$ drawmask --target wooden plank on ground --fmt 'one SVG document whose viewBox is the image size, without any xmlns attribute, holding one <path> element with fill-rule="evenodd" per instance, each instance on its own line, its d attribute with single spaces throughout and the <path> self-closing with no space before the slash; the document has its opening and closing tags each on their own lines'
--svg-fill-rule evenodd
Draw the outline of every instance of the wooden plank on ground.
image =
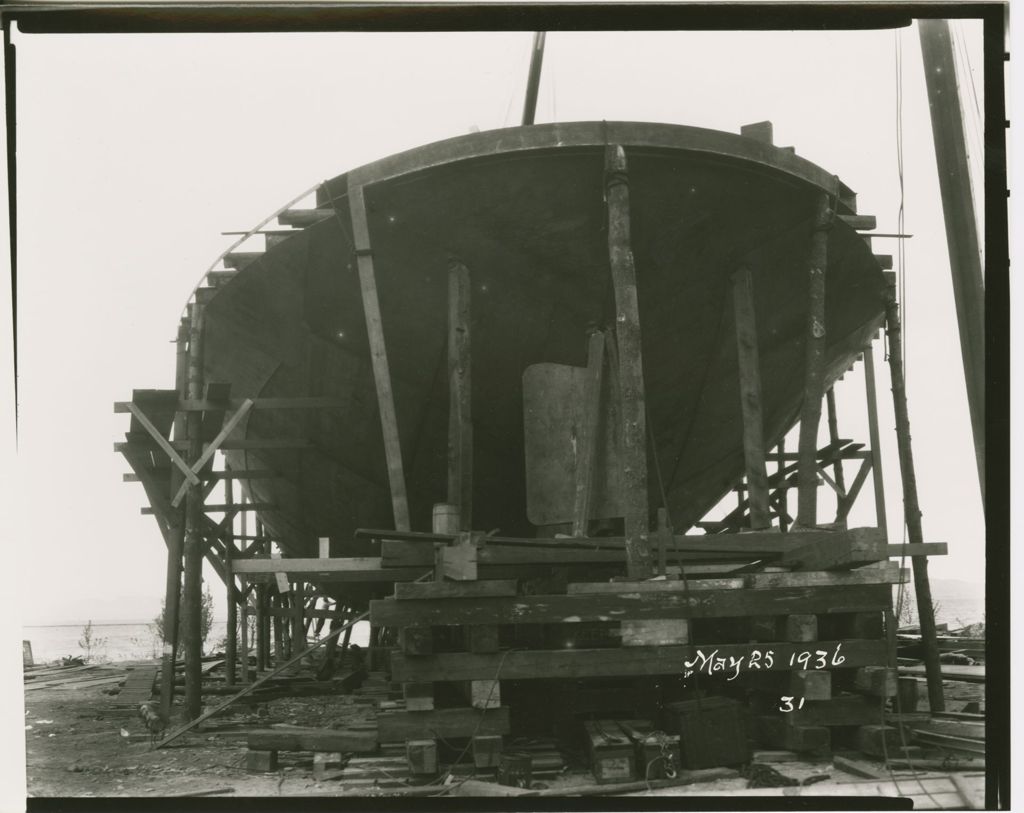
<svg viewBox="0 0 1024 813">
<path fill-rule="evenodd" d="M 774 643 L 756 647 L 749 644 L 665 646 L 618 648 L 561 650 L 509 650 L 505 652 L 481 653 L 460 652 L 410 657 L 398 652 L 391 654 L 392 679 L 398 682 L 452 681 L 493 678 L 500 672 L 500 679 L 559 678 L 635 676 L 685 673 L 687 661 L 701 663 L 698 653 L 709 655 L 714 652 L 728 664 L 750 656 L 753 649 L 761 651 L 760 669 L 740 667 L 745 673 L 760 671 L 786 671 L 800 668 L 799 662 L 789 665 L 790 658 L 806 651 L 838 652 L 845 660 L 840 664 L 845 669 L 879 662 L 887 656 L 886 641 L 850 641 L 819 641 L 807 643 Z M 733 671 L 717 671 L 728 678 Z M 769 652 L 773 655 L 770 661 L 763 655 Z"/>
<path fill-rule="evenodd" d="M 376 600 L 370 602 L 371 622 L 380 626 L 488 624 L 499 623 L 560 623 L 594 621 L 612 621 L 669 618 L 696 618 L 776 615 L 796 612 L 809 613 L 832 613 L 865 611 L 891 607 L 891 588 L 887 585 L 861 585 L 826 588 L 789 588 L 742 591 L 724 591 L 708 590 L 673 593 L 643 594 L 629 591 L 629 583 L 624 583 L 622 592 L 602 595 L 545 595 L 451 600 Z"/>
</svg>

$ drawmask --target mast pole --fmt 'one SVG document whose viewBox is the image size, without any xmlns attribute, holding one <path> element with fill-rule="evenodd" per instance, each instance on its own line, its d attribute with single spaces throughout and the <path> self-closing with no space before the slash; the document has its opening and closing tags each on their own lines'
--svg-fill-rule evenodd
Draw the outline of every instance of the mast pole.
<svg viewBox="0 0 1024 813">
<path fill-rule="evenodd" d="M 985 494 L 985 375 L 984 282 L 967 156 L 962 107 L 957 84 L 950 31 L 946 19 L 917 20 L 931 117 L 939 182 L 967 393 L 982 501 Z"/>
<path fill-rule="evenodd" d="M 545 32 L 536 32 L 534 36 L 533 47 L 530 64 L 522 120 L 523 126 L 534 124 L 545 43 Z"/>
</svg>

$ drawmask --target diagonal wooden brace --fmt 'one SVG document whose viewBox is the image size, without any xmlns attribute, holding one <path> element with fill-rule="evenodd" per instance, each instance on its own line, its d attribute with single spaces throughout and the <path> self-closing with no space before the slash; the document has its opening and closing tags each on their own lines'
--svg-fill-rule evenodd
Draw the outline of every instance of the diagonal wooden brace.
<svg viewBox="0 0 1024 813">
<path fill-rule="evenodd" d="M 199 483 L 197 475 L 211 458 L 237 425 L 253 406 L 253 399 L 246 399 L 239 408 L 226 423 L 219 434 L 209 443 L 207 447 L 190 469 L 186 465 L 186 476 L 194 485 Z M 177 507 L 188 490 L 189 482 L 184 482 L 172 501 L 172 506 Z"/>
<path fill-rule="evenodd" d="M 168 455 L 172 462 L 181 469 L 186 479 L 186 483 L 182 487 L 181 494 L 186 490 L 189 483 L 198 485 L 200 481 L 196 474 L 173 448 L 170 443 L 151 422 L 138 405 L 130 401 L 127 406 L 131 414 L 135 416 L 164 452 Z M 172 505 L 177 506 L 177 499 Z"/>
</svg>

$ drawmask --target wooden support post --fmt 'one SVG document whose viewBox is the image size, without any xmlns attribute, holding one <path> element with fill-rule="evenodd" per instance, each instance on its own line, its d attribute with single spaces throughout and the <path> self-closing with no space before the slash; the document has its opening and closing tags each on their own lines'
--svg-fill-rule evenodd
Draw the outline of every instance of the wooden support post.
<svg viewBox="0 0 1024 813">
<path fill-rule="evenodd" d="M 842 527 L 847 527 L 842 502 L 847 494 L 841 458 L 836 458 L 833 464 L 833 476 L 837 491 L 838 506 L 837 511 L 837 522 L 841 522 Z M 835 445 L 839 440 L 837 411 L 834 391 L 834 387 L 830 387 L 826 393 L 827 418 L 830 442 Z"/>
<path fill-rule="evenodd" d="M 803 401 L 800 420 L 798 483 L 798 511 L 794 525 L 798 528 L 814 528 L 817 524 L 817 496 L 818 480 L 817 461 L 818 429 L 820 421 L 826 348 L 825 291 L 827 260 L 827 242 L 833 213 L 830 207 L 828 194 L 823 192 L 818 196 L 808 267 L 808 317 L 805 344 L 806 348 Z"/>
<path fill-rule="evenodd" d="M 296 581 L 291 592 L 292 608 L 293 615 L 290 639 L 292 652 L 302 651 L 305 647 L 306 630 L 304 612 L 304 606 L 306 591 L 304 581 Z"/>
<path fill-rule="evenodd" d="M 275 667 L 284 662 L 283 621 L 281 615 L 277 613 L 272 613 L 273 649 L 272 662 Z M 279 593 L 273 593 L 271 596 L 271 605 L 274 610 L 279 610 L 283 608 L 283 596 Z"/>
<path fill-rule="evenodd" d="M 912 450 L 908 409 L 904 377 L 899 307 L 891 288 L 886 310 L 887 333 L 890 353 L 889 362 L 896 423 L 897 440 L 904 497 L 904 511 L 909 543 L 914 545 L 923 543 L 923 533 Z M 929 707 L 932 712 L 945 710 L 933 605 L 928 575 L 927 556 L 912 556 L 911 559 L 928 686 Z"/>
<path fill-rule="evenodd" d="M 249 659 L 250 640 L 249 633 L 249 607 L 248 603 L 249 591 L 248 579 L 242 575 L 240 582 L 240 592 L 241 596 L 240 609 L 240 625 L 239 636 L 241 655 L 241 665 L 240 682 L 244 685 L 250 681 Z"/>
<path fill-rule="evenodd" d="M 876 518 L 876 526 L 882 530 L 884 537 L 888 540 L 883 472 L 881 462 L 880 434 L 879 430 L 873 345 L 869 344 L 864 351 L 865 381 L 871 460 Z"/>
<path fill-rule="evenodd" d="M 357 262 L 370 351 L 383 434 L 384 446 L 390 485 L 395 529 L 405 531 L 411 530 L 400 440 L 377 289 L 363 186 L 354 182 L 349 178 L 348 198 L 352 224 L 352 233 Z"/>
<path fill-rule="evenodd" d="M 605 339 L 603 332 L 595 329 L 590 332 L 588 342 L 588 359 L 585 398 L 585 417 L 578 440 L 578 450 L 575 469 L 575 492 L 572 534 L 576 537 L 583 537 L 587 535 L 590 516 L 594 462 L 602 412 L 601 401 Z"/>
<path fill-rule="evenodd" d="M 173 701 L 175 669 L 179 630 L 185 524 L 184 508 L 168 514 L 171 526 L 167 535 L 167 568 L 165 588 L 164 619 L 161 678 L 161 713 L 164 720 L 169 720 Z M 177 338 L 176 369 L 176 391 L 182 396 L 187 395 L 188 379 L 188 328 L 183 319 L 179 326 Z M 177 412 L 174 419 L 174 436 L 176 441 L 184 435 L 186 428 L 186 419 L 183 413 Z M 178 468 L 171 467 L 171 492 L 177 490 L 184 477 Z"/>
<path fill-rule="evenodd" d="M 743 266 L 733 274 L 733 297 L 738 358 L 739 386 L 743 426 L 743 443 L 751 529 L 762 530 L 771 527 L 768 499 L 768 486 L 765 457 L 759 353 L 755 314 L 752 276 L 749 267 Z"/>
<path fill-rule="evenodd" d="M 623 470 L 622 474 L 627 566 L 628 575 L 633 578 L 647 578 L 653 575 L 649 542 L 649 514 L 646 449 L 647 436 L 639 311 L 636 276 L 630 238 L 630 208 L 627 163 L 622 145 L 609 144 L 605 154 L 605 179 L 608 216 L 608 247 L 616 309 L 615 331 L 618 363 L 618 374 L 621 406 Z"/>
<path fill-rule="evenodd" d="M 200 482 L 189 484 L 186 500 L 184 545 L 183 630 L 185 657 L 185 700 L 183 714 L 186 721 L 194 719 L 201 713 L 201 672 L 202 638 L 201 634 L 202 566 L 205 543 L 202 532 L 203 510 L 203 490 Z M 200 399 L 203 394 L 203 307 L 197 302 L 193 303 L 192 318 L 189 333 L 188 378 L 188 394 L 191 399 Z M 188 412 L 186 423 L 189 446 L 187 461 L 190 465 L 202 454 L 201 411 Z"/>
<path fill-rule="evenodd" d="M 780 482 L 778 507 L 780 532 L 786 533 L 788 529 L 788 489 L 785 484 L 785 478 L 782 473 L 786 467 L 785 458 L 786 446 L 784 434 L 780 439 L 777 445 L 778 461 L 776 470 L 776 474 Z"/>
<path fill-rule="evenodd" d="M 236 675 L 238 633 L 237 626 L 237 598 L 235 588 L 235 579 L 232 568 L 232 561 L 234 550 L 234 518 L 229 521 L 227 535 L 224 540 L 225 546 L 225 553 L 224 557 L 227 610 L 227 621 L 225 655 L 225 685 L 234 687 Z M 224 481 L 225 485 L 225 503 L 229 505 L 234 503 L 233 482 L 229 479 Z"/>
<path fill-rule="evenodd" d="M 459 509 L 458 529 L 469 531 L 472 525 L 473 450 L 471 366 L 471 292 L 469 272 L 463 262 L 453 259 L 449 262 L 448 335 L 449 426 L 448 431 L 448 476 L 447 501 Z"/>
<path fill-rule="evenodd" d="M 268 618 L 266 612 L 267 586 L 257 583 L 255 587 L 256 613 L 256 621 L 255 630 L 256 668 L 257 674 L 267 669 L 266 641 L 267 635 L 267 622 Z"/>
</svg>

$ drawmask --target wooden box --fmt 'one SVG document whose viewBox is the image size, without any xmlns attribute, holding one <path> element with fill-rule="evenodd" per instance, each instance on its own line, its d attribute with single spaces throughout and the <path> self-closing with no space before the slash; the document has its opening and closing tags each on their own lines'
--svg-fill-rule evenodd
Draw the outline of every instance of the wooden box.
<svg viewBox="0 0 1024 813">
<path fill-rule="evenodd" d="M 583 722 L 588 741 L 592 767 L 595 778 L 599 784 L 630 781 L 636 779 L 636 766 L 634 745 L 615 721 L 604 720 Z"/>
<path fill-rule="evenodd" d="M 669 704 L 666 726 L 679 734 L 680 748 L 683 768 L 696 769 L 740 764 L 749 760 L 749 748 L 740 705 L 737 701 L 722 697 L 711 697 Z"/>
</svg>

